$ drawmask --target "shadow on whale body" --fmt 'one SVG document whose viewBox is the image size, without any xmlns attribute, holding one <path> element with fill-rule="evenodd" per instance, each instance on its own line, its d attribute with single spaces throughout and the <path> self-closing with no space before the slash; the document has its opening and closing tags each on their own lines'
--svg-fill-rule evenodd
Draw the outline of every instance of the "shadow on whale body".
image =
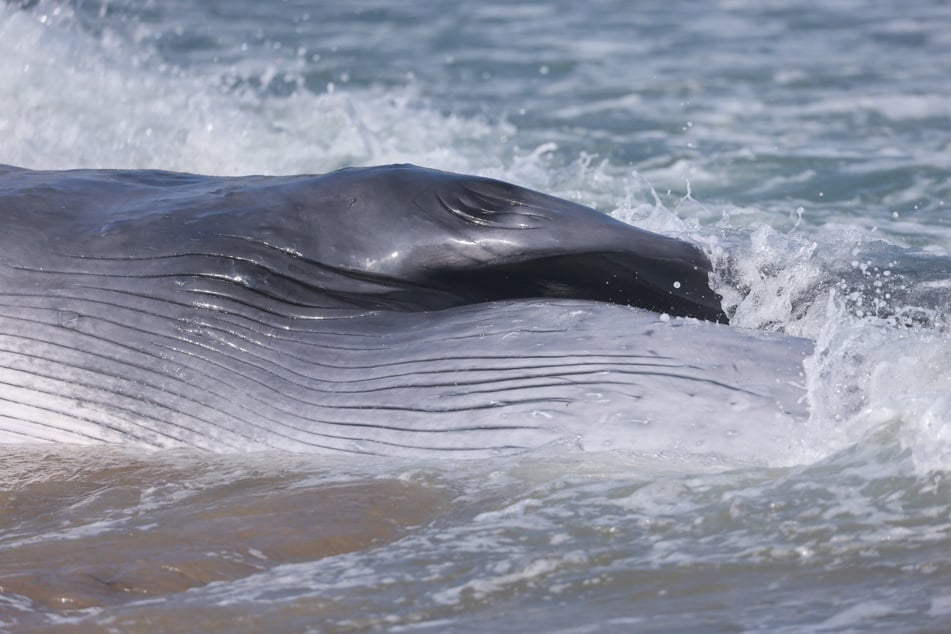
<svg viewBox="0 0 951 634">
<path fill-rule="evenodd" d="M 761 459 L 770 446 L 780 455 L 804 413 L 795 384 L 810 343 L 745 332 L 710 323 L 661 319 L 659 313 L 725 323 L 718 296 L 708 287 L 709 262 L 695 246 L 628 226 L 589 208 L 499 181 L 400 165 L 348 169 L 321 176 L 219 178 L 155 171 L 76 170 L 53 173 L 0 167 L 0 208 L 5 226 L 0 245 L 0 441 L 136 442 L 157 446 L 186 445 L 218 450 L 270 447 L 403 455 L 481 456 L 519 451 L 568 438 L 593 448 L 716 453 L 743 459 Z"/>
</svg>

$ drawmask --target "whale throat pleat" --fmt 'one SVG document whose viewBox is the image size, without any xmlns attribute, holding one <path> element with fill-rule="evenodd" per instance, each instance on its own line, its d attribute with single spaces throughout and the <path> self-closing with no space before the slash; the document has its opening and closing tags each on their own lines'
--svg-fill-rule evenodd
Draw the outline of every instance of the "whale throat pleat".
<svg viewBox="0 0 951 634">
<path fill-rule="evenodd" d="M 385 454 L 392 446 L 414 450 L 500 452 L 519 450 L 549 434 L 534 424 L 472 422 L 458 417 L 446 425 L 447 415 L 493 409 L 503 415 L 565 400 L 550 394 L 549 387 L 602 372 L 597 363 L 581 364 L 570 380 L 558 360 L 503 367 L 508 360 L 478 359 L 486 368 L 459 371 L 456 358 L 414 357 L 411 345 L 400 359 L 400 344 L 355 331 L 350 337 L 323 314 L 316 320 L 310 313 L 226 280 L 205 278 L 197 288 L 193 278 L 151 276 L 145 286 L 137 276 L 81 274 L 69 277 L 54 293 L 10 293 L 0 297 L 0 400 L 5 403 L 0 429 L 3 436 L 79 442 L 137 442 L 157 446 L 187 445 L 215 449 L 247 446 L 306 447 Z M 386 347 L 394 360 L 379 367 L 370 359 Z M 323 343 L 337 347 L 329 356 Z"/>
<path fill-rule="evenodd" d="M 677 413 L 699 420 L 727 402 L 772 411 L 779 399 L 773 388 L 751 385 L 736 362 L 729 368 L 699 359 L 691 342 L 673 346 L 672 329 L 644 311 L 571 300 L 519 300 L 420 313 L 318 308 L 217 275 L 183 275 L 153 267 L 131 271 L 30 272 L 0 297 L 0 441 L 134 442 L 155 447 L 189 446 L 220 451 L 261 447 L 401 455 L 444 454 L 482 456 L 521 451 L 557 440 L 589 418 L 594 427 L 613 420 L 644 422 L 670 415 L 671 395 L 677 395 Z M 708 325 L 696 331 L 710 347 L 724 331 Z M 653 347 L 658 327 L 668 334 L 664 346 Z M 784 415 L 801 416 L 794 406 Z"/>
</svg>

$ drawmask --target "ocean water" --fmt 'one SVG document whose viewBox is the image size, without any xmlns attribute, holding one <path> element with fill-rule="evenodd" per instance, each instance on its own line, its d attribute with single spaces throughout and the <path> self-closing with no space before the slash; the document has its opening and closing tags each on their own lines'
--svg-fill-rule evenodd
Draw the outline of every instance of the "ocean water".
<svg viewBox="0 0 951 634">
<path fill-rule="evenodd" d="M 568 443 L 517 456 L 467 461 L 378 459 L 265 452 L 239 454 L 64 446 L 0 447 L 0 631 L 523 632 L 939 632 L 951 630 L 951 4 L 937 0 L 649 2 L 252 2 L 248 0 L 69 2 L 38 1 L 0 4 L 0 163 L 47 169 L 86 167 L 156 168 L 222 175 L 320 173 L 346 166 L 401 162 L 496 177 L 586 204 L 639 226 L 696 242 L 716 265 L 713 280 L 736 327 L 796 335 L 817 342 L 803 369 L 808 419 L 789 458 L 747 462 L 711 455 L 582 450 Z"/>
</svg>

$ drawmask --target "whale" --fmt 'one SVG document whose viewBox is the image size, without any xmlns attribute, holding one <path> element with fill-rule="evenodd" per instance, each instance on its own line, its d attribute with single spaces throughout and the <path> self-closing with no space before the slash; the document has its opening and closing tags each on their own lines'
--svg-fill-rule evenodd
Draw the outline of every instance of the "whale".
<svg viewBox="0 0 951 634">
<path fill-rule="evenodd" d="M 217 177 L 155 170 L 37 170 L 0 166 L 0 443 L 104 443 L 226 451 L 261 449 L 408 456 L 478 457 L 521 452 L 555 443 L 652 453 L 699 452 L 752 460 L 783 454 L 808 415 L 803 399 L 803 361 L 813 350 L 808 340 L 731 327 L 710 282 L 711 263 L 698 246 L 637 228 L 586 206 L 498 180 L 403 165 L 343 169 L 323 175 Z"/>
</svg>

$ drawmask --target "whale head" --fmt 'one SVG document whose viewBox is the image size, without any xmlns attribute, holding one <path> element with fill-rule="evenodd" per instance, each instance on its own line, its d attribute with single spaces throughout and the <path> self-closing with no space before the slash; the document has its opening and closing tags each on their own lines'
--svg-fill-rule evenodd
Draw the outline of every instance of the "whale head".
<svg viewBox="0 0 951 634">
<path fill-rule="evenodd" d="M 321 186 L 311 189 L 302 181 L 296 199 L 307 219 L 299 251 L 319 261 L 356 275 L 411 284 L 415 298 L 425 297 L 423 309 L 504 299 L 557 297 L 594 300 L 639 307 L 674 315 L 727 323 L 718 295 L 709 287 L 710 262 L 698 248 L 686 242 L 638 229 L 583 205 L 493 179 L 455 174 L 405 164 L 370 168 L 348 168 L 322 177 Z"/>
<path fill-rule="evenodd" d="M 7 230 L 18 236 L 2 256 L 11 260 L 46 250 L 50 257 L 66 256 L 64 269 L 115 274 L 110 265 L 126 269 L 121 273 L 177 278 L 183 292 L 234 298 L 246 303 L 283 301 L 293 306 L 421 311 L 506 299 L 565 298 L 610 302 L 669 314 L 727 323 L 720 298 L 709 286 L 711 262 L 694 244 L 632 227 L 586 206 L 501 181 L 405 165 L 345 169 L 319 176 L 217 178 L 155 171 L 78 171 L 50 174 L 26 170 L 5 176 L 6 187 L 19 201 L 6 209 Z M 33 230 L 39 214 L 43 214 L 44 233 Z"/>
</svg>

